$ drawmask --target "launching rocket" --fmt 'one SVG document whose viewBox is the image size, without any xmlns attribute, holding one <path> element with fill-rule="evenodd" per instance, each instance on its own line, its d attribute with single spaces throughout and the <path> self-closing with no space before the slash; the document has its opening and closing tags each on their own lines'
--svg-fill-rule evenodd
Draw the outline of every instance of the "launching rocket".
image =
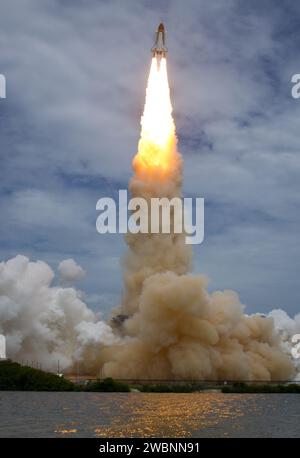
<svg viewBox="0 0 300 458">
<path fill-rule="evenodd" d="M 151 49 L 153 57 L 159 58 L 160 59 L 162 57 L 166 57 L 167 49 L 165 45 L 165 31 L 163 23 L 160 23 L 158 28 L 155 34 L 155 42 L 153 48 Z"/>
</svg>

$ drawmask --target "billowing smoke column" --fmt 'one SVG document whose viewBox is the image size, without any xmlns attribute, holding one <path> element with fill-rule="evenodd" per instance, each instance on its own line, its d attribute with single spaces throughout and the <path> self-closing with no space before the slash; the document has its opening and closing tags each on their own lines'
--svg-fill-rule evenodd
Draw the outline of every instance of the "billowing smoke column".
<svg viewBox="0 0 300 458">
<path fill-rule="evenodd" d="M 188 274 L 191 257 L 190 247 L 185 244 L 184 234 L 138 234 L 127 235 L 129 251 L 124 263 L 125 295 L 120 313 L 128 318 L 122 323 L 121 334 L 131 337 L 124 343 L 107 349 L 104 373 L 110 376 L 123 378 L 164 379 L 227 379 L 254 380 L 289 379 L 293 373 L 293 366 L 289 357 L 282 350 L 280 340 L 274 329 L 273 320 L 259 315 L 248 316 L 244 314 L 244 308 L 235 292 L 230 291 L 207 293 L 207 278 Z M 152 60 L 147 90 L 145 107 L 141 122 L 142 129 L 137 154 L 133 160 L 134 175 L 130 183 L 131 196 L 149 199 L 153 197 L 166 197 L 171 198 L 181 196 L 182 160 L 176 148 L 177 142 L 168 83 L 166 58 L 161 56 L 159 66 L 155 56 Z"/>
<path fill-rule="evenodd" d="M 182 159 L 176 148 L 177 143 L 168 83 L 166 59 L 161 59 L 159 68 L 155 57 L 153 58 L 148 83 L 144 113 L 141 120 L 141 136 L 138 147 L 138 153 L 134 159 L 133 166 L 135 173 L 130 183 L 130 191 L 133 197 L 143 197 L 149 202 L 152 197 L 166 197 L 170 199 L 174 197 L 181 197 Z M 141 234 L 128 234 L 127 241 L 129 252 L 124 265 L 125 293 L 125 299 L 123 303 L 123 313 L 130 314 L 138 310 L 140 297 L 144 280 L 156 273 L 169 271 L 179 274 L 186 273 L 190 267 L 191 259 L 191 250 L 185 243 L 185 234 Z"/>
</svg>

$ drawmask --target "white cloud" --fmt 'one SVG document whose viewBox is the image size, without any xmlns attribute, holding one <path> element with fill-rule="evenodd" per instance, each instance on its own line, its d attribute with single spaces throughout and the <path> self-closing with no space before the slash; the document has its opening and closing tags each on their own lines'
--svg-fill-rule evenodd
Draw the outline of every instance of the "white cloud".
<svg viewBox="0 0 300 458">
<path fill-rule="evenodd" d="M 58 270 L 60 274 L 62 280 L 68 283 L 72 284 L 77 281 L 83 279 L 86 274 L 86 273 L 83 268 L 79 265 L 71 258 L 70 259 L 66 259 L 60 262 L 58 268 Z"/>
</svg>

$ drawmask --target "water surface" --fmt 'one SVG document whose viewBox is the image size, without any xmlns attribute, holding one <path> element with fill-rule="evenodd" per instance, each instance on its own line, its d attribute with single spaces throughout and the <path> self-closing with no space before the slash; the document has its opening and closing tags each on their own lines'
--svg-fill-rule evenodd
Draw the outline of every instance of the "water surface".
<svg viewBox="0 0 300 458">
<path fill-rule="evenodd" d="M 196 437 L 300 437 L 300 395 L 294 394 L 233 394 L 211 393 L 169 393 L 165 394 L 155 393 L 90 393 L 0 392 L 0 437 Z"/>
</svg>

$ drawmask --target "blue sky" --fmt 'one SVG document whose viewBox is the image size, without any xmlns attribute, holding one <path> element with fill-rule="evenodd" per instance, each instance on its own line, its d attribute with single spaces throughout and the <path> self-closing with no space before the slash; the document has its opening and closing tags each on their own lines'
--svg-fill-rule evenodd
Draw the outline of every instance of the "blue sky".
<svg viewBox="0 0 300 458">
<path fill-rule="evenodd" d="M 293 315 L 299 310 L 300 292 L 298 287 L 300 267 L 300 142 L 299 133 L 300 102 L 291 98 L 291 75 L 300 72 L 300 4 L 291 0 L 166 1 L 34 0 L 2 0 L 0 7 L 0 70 L 7 78 L 7 99 L 0 101 L 0 156 L 1 164 L 0 203 L 1 211 L 0 248 L 1 260 L 6 260 L 19 253 L 48 262 L 54 269 L 62 259 L 73 257 L 88 273 L 79 286 L 85 291 L 87 302 L 96 310 L 107 310 L 118 303 L 122 290 L 121 258 L 126 249 L 122 236 L 100 236 L 95 229 L 97 199 L 103 196 L 114 196 L 119 188 L 125 188 L 131 175 L 131 161 L 136 151 L 154 31 L 161 20 L 166 24 L 169 74 L 180 150 L 184 158 L 184 192 L 186 196 L 204 196 L 206 203 L 206 231 L 204 244 L 194 247 L 194 270 L 210 275 L 212 289 L 233 289 L 238 292 L 249 313 L 281 307 Z"/>
</svg>

